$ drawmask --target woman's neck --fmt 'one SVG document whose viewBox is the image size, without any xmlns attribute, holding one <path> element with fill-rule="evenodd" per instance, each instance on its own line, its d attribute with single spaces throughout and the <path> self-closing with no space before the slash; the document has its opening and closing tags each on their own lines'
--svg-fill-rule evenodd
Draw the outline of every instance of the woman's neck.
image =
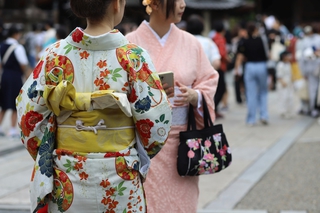
<svg viewBox="0 0 320 213">
<path fill-rule="evenodd" d="M 162 38 L 170 29 L 171 24 L 172 23 L 161 20 L 158 20 L 150 17 L 150 19 L 149 24 L 152 29 L 157 33 L 160 38 Z"/>
<path fill-rule="evenodd" d="M 85 30 L 83 31 L 86 33 L 93 36 L 97 36 L 100 35 L 105 34 L 111 31 L 115 27 L 110 23 L 112 22 L 107 22 L 93 23 L 87 22 L 87 26 Z"/>
</svg>

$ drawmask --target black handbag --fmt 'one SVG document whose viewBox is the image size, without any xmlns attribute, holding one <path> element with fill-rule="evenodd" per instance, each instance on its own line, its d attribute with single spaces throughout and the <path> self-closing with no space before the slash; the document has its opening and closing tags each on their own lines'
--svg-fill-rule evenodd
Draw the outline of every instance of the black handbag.
<svg viewBox="0 0 320 213">
<path fill-rule="evenodd" d="M 206 174 L 211 174 L 219 172 L 229 166 L 232 160 L 232 157 L 228 142 L 224 133 L 222 124 L 214 125 L 211 119 L 205 98 L 202 96 L 203 104 L 203 112 L 204 128 L 200 130 L 196 130 L 196 124 L 193 107 L 190 103 L 189 110 L 187 131 L 180 132 L 180 141 L 178 149 L 177 166 L 178 172 L 180 176 L 196 176 Z"/>
</svg>

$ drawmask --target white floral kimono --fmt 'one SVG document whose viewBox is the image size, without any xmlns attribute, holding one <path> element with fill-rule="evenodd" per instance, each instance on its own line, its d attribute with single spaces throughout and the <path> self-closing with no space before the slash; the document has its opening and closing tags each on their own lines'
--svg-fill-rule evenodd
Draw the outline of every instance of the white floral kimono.
<svg viewBox="0 0 320 213">
<path fill-rule="evenodd" d="M 147 52 L 137 45 L 129 44 L 127 40 L 119 31 L 115 30 L 100 36 L 91 36 L 84 33 L 82 29 L 77 28 L 65 39 L 61 40 L 47 48 L 44 56 L 38 63 L 35 69 L 22 88 L 16 102 L 22 141 L 25 146 L 35 161 L 30 187 L 31 195 L 31 211 L 36 212 L 44 207 L 48 208 L 48 212 L 119 212 L 123 213 L 136 212 L 146 212 L 146 205 L 142 182 L 148 170 L 148 166 L 143 170 L 141 161 L 143 150 L 151 158 L 159 152 L 167 139 L 171 124 L 171 108 L 154 67 Z M 136 145 L 139 137 L 140 150 Z"/>
</svg>

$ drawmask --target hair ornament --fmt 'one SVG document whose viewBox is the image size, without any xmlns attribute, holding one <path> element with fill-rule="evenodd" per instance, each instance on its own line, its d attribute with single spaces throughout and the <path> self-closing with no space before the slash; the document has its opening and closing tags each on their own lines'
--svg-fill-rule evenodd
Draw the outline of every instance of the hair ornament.
<svg viewBox="0 0 320 213">
<path fill-rule="evenodd" d="M 146 6 L 146 12 L 149 16 L 152 12 L 152 7 L 151 9 L 150 5 L 152 2 L 152 0 L 143 0 L 142 4 L 145 6 Z"/>
</svg>

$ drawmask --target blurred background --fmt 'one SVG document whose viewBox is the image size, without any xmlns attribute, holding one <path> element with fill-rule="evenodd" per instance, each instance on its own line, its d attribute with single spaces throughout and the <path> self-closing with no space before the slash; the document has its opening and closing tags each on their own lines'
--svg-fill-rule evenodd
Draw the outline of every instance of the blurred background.
<svg viewBox="0 0 320 213">
<path fill-rule="evenodd" d="M 259 15 L 266 14 L 271 14 L 277 17 L 289 30 L 294 28 L 296 25 L 316 21 L 320 19 L 320 14 L 317 9 L 320 8 L 320 1 L 316 0 L 186 0 L 187 7 L 185 13 L 184 20 L 191 14 L 200 14 L 205 18 L 206 24 L 206 31 L 210 31 L 214 19 L 221 18 L 228 20 L 231 28 L 238 20 L 259 19 Z M 1 20 L 5 28 L 12 23 L 20 23 L 26 30 L 31 29 L 31 24 L 36 23 L 43 22 L 50 19 L 57 25 L 64 25 L 71 29 L 78 25 L 83 26 L 85 22 L 74 17 L 70 10 L 69 4 L 69 0 L 0 0 L 0 14 Z M 145 17 L 145 13 L 140 0 L 127 0 L 127 7 L 125 17 L 123 23 L 132 23 L 139 24 Z"/>
</svg>

